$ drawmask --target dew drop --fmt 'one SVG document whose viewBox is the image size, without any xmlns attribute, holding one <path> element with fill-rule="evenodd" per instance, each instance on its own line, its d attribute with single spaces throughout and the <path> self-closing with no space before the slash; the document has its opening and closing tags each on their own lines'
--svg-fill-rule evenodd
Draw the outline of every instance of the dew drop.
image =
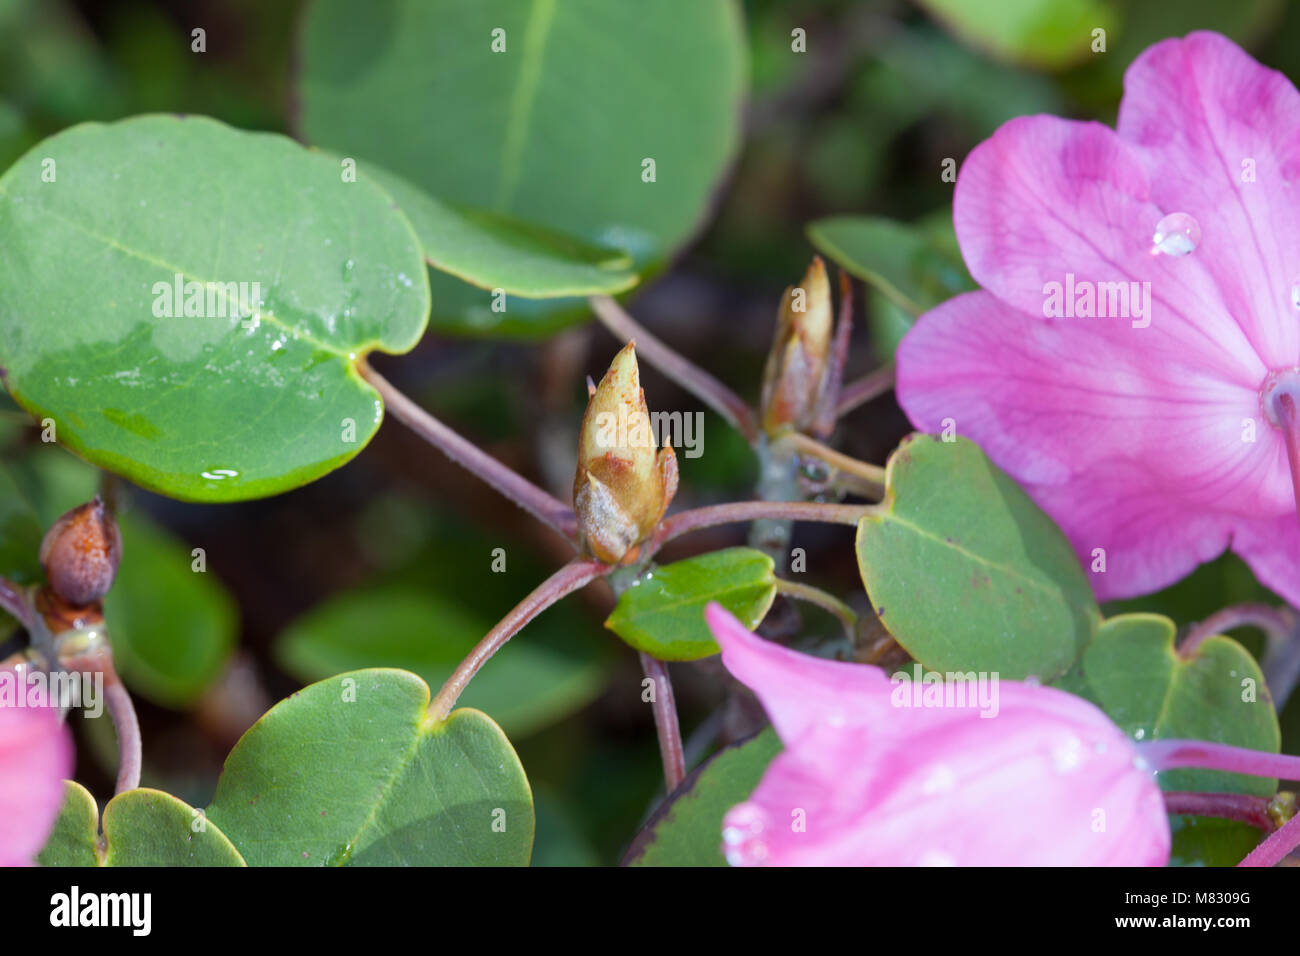
<svg viewBox="0 0 1300 956">
<path fill-rule="evenodd" d="M 1078 737 L 1071 736 L 1052 749 L 1051 755 L 1053 766 L 1058 774 L 1066 774 L 1078 768 L 1083 762 L 1084 750 L 1082 741 Z"/>
<path fill-rule="evenodd" d="M 1135 740 L 1142 741 L 1145 737 L 1145 728 L 1138 728 L 1133 735 Z"/>
<path fill-rule="evenodd" d="M 767 827 L 768 819 L 767 813 L 758 805 L 751 803 L 742 803 L 732 808 L 723 820 L 723 852 L 730 866 L 749 866 L 758 865 L 765 861 L 768 855 L 768 846 L 761 836 Z"/>
<path fill-rule="evenodd" d="M 937 764 L 931 769 L 923 783 L 922 790 L 923 794 L 931 795 L 952 790 L 956 783 L 956 777 L 950 767 L 944 764 Z"/>
<path fill-rule="evenodd" d="M 231 469 L 222 469 L 218 468 L 202 472 L 201 475 L 205 479 L 217 481 L 238 477 L 239 472 Z"/>
<path fill-rule="evenodd" d="M 1178 212 L 1163 217 L 1156 225 L 1152 240 L 1152 254 L 1160 253 L 1176 257 L 1184 256 L 1194 251 L 1201 239 L 1201 227 L 1195 218 L 1185 213 Z"/>
</svg>

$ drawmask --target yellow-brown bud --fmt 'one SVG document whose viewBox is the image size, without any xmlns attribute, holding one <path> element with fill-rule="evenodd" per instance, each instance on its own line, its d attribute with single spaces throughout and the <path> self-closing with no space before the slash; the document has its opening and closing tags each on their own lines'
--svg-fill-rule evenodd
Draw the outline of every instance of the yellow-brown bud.
<svg viewBox="0 0 1300 956">
<path fill-rule="evenodd" d="M 658 450 L 639 377 L 633 342 L 628 344 L 615 358 L 599 384 L 591 391 L 581 427 L 574 490 L 574 504 L 584 545 L 594 557 L 613 565 L 635 554 L 636 547 L 656 529 L 676 491 L 678 478 L 676 457 L 671 445 Z"/>
<path fill-rule="evenodd" d="M 825 383 L 832 340 L 833 320 L 830 285 L 824 264 L 820 257 L 815 257 L 799 286 L 787 288 L 781 302 L 775 339 L 765 367 L 762 395 L 762 425 L 767 434 L 774 434 L 787 428 L 806 429 L 813 422 Z"/>
<path fill-rule="evenodd" d="M 50 588 L 57 597 L 76 607 L 94 604 L 103 598 L 114 581 L 120 561 L 122 546 L 120 532 L 111 514 L 97 495 L 89 502 L 67 512 L 56 521 L 47 532 L 40 547 L 39 556 Z"/>
</svg>

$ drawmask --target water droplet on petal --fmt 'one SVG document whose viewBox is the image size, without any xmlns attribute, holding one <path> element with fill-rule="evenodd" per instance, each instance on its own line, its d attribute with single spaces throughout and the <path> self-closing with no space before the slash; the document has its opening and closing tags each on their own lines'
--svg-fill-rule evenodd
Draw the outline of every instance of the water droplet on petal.
<svg viewBox="0 0 1300 956">
<path fill-rule="evenodd" d="M 1078 737 L 1070 736 L 1052 749 L 1051 757 L 1055 771 L 1060 774 L 1066 774 L 1078 768 L 1083 763 L 1083 743 Z"/>
<path fill-rule="evenodd" d="M 765 861 L 768 855 L 768 846 L 761 836 L 767 827 L 768 815 L 761 807 L 752 803 L 742 803 L 732 808 L 726 815 L 723 822 L 723 852 L 730 866 L 749 866 L 758 865 Z"/>
<path fill-rule="evenodd" d="M 944 764 L 938 764 L 931 769 L 922 785 L 922 792 L 928 795 L 939 793 L 951 790 L 956 785 L 956 777 L 950 767 Z"/>
<path fill-rule="evenodd" d="M 1160 253 L 1176 257 L 1184 256 L 1194 251 L 1201 239 L 1201 227 L 1195 218 L 1185 213 L 1178 212 L 1163 217 L 1157 224 L 1152 238 L 1153 254 Z"/>
</svg>

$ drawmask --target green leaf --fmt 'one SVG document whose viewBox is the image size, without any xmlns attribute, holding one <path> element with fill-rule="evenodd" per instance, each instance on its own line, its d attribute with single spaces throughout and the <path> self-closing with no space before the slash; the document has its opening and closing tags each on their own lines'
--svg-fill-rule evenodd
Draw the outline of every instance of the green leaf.
<svg viewBox="0 0 1300 956">
<path fill-rule="evenodd" d="M 715 600 L 738 617 L 747 629 L 757 627 L 769 609 L 777 591 L 772 558 L 751 548 L 737 547 L 714 552 L 655 568 L 643 575 L 622 594 L 605 624 L 631 646 L 666 661 L 694 660 L 720 653 L 705 621 L 704 609 Z"/>
<path fill-rule="evenodd" d="M 0 575 L 23 585 L 43 578 L 38 556 L 43 530 L 36 513 L 5 466 L 0 463 Z"/>
<path fill-rule="evenodd" d="M 494 621 L 445 596 L 422 589 L 399 585 L 362 589 L 327 600 L 290 625 L 277 644 L 276 656 L 285 669 L 307 681 L 363 667 L 392 667 L 413 671 L 432 686 L 440 686 L 480 639 L 492 628 Z M 460 704 L 490 713 L 508 735 L 517 739 L 564 717 L 593 700 L 602 690 L 606 669 L 604 655 L 596 652 L 576 634 L 585 623 L 557 608 L 546 613 L 566 616 L 565 641 L 540 641 L 532 624 L 491 658 L 461 695 Z"/>
<path fill-rule="evenodd" d="M 597 0 L 397 0 L 364 8 L 345 0 L 321 0 L 308 7 L 303 26 L 298 94 L 301 130 L 306 140 L 344 155 L 369 158 L 444 202 L 506 215 L 630 253 L 642 273 L 663 261 L 699 227 L 715 186 L 738 148 L 746 69 L 744 35 L 738 4 L 730 0 L 659 0 L 651 4 L 623 4 Z M 435 280 L 435 326 L 458 331 L 537 334 L 588 315 L 571 300 L 508 306 L 506 312 L 484 314 L 491 295 L 438 276 Z M 643 160 L 655 161 L 654 182 L 643 181 Z M 505 52 L 493 52 L 494 38 L 505 43 Z"/>
<path fill-rule="evenodd" d="M 220 829 L 198 811 L 167 793 L 150 789 L 135 789 L 115 796 L 103 810 L 103 844 L 98 843 L 98 809 L 92 795 L 76 781 L 65 781 L 65 801 L 50 838 L 36 860 L 44 866 L 162 866 L 244 866 L 244 860 Z"/>
<path fill-rule="evenodd" d="M 1154 614 L 1130 614 L 1105 620 L 1082 657 L 1085 677 L 1098 702 L 1111 718 L 1136 740 L 1177 739 L 1207 740 L 1276 754 L 1280 748 L 1280 733 L 1273 703 L 1257 663 L 1235 640 L 1221 635 L 1205 640 L 1188 660 L 1179 656 L 1174 647 L 1175 627 L 1170 619 Z M 1245 793 L 1270 797 L 1276 789 L 1277 780 L 1200 769 L 1169 771 L 1159 775 L 1163 789 Z"/>
<path fill-rule="evenodd" d="M 626 254 L 598 246 L 497 213 L 456 207 L 438 200 L 403 179 L 370 164 L 363 164 L 360 171 L 386 191 L 409 219 L 421 241 L 428 264 L 477 287 L 529 298 L 547 298 L 619 293 L 636 285 L 637 277 Z"/>
<path fill-rule="evenodd" d="M 189 707 L 220 674 L 236 642 L 237 614 L 233 600 L 211 571 L 195 572 L 192 550 L 138 514 L 129 512 L 118 517 L 123 540 L 123 554 L 118 576 L 104 603 L 116 667 L 129 686 L 158 704 L 175 708 Z"/>
<path fill-rule="evenodd" d="M 427 276 L 418 239 L 385 193 L 367 181 L 345 182 L 338 164 L 279 135 L 241 132 L 202 117 L 142 116 L 107 125 L 81 124 L 37 144 L 0 179 L 0 360 L 10 392 L 33 416 L 54 418 L 60 443 L 151 490 L 188 500 L 229 501 L 274 494 L 313 480 L 352 458 L 374 434 L 383 415 L 378 395 L 356 372 L 356 358 L 373 349 L 403 353 L 420 340 L 429 308 Z M 168 302 L 179 281 L 182 302 Z M 189 305 L 207 317 L 183 315 Z"/>
<path fill-rule="evenodd" d="M 1127 733 L 1137 740 L 1174 739 L 1204 740 L 1273 753 L 1279 752 L 1281 735 L 1273 703 L 1257 663 L 1236 641 L 1222 635 L 1206 639 L 1189 659 L 1181 657 L 1174 648 L 1175 626 L 1167 617 L 1151 614 L 1128 614 L 1105 620 L 1081 659 L 1090 697 Z M 1172 818 L 1174 835 L 1173 860 L 1176 864 L 1235 865 L 1259 841 L 1259 831 L 1247 824 L 1208 818 L 1176 816 Z M 1276 791 L 1277 780 L 1195 769 L 1162 772 L 1158 779 L 1163 790 L 1243 793 L 1267 797 Z"/>
<path fill-rule="evenodd" d="M 311 685 L 276 705 L 243 736 L 227 759 L 208 816 L 238 845 L 251 865 L 527 865 L 533 840 L 534 818 L 531 791 L 516 754 L 500 728 L 481 712 L 461 707 L 438 725 L 428 720 L 429 688 L 418 676 L 400 670 L 376 669 L 351 672 Z"/>
<path fill-rule="evenodd" d="M 722 750 L 690 775 L 658 810 L 634 840 L 623 862 L 633 866 L 726 866 L 721 850 L 723 817 L 730 808 L 746 800 L 758 784 L 770 762 L 782 749 L 780 740 L 770 727 L 746 741 Z"/>
<path fill-rule="evenodd" d="M 818 220 L 807 225 L 807 233 L 814 246 L 843 268 L 879 291 L 898 307 L 915 316 L 959 293 L 973 289 L 975 285 L 964 266 L 952 231 L 951 216 L 946 212 L 925 223 L 911 225 L 880 217 L 839 216 Z"/>
<path fill-rule="evenodd" d="M 987 671 L 1015 681 L 1032 675 L 1046 681 L 1065 673 L 1089 641 L 1101 616 L 1084 572 L 1064 535 L 1011 478 L 991 463 L 974 443 L 962 438 L 949 442 L 921 434 L 904 442 L 888 461 L 884 501 L 858 523 L 857 550 L 859 569 L 875 610 L 890 634 L 925 667 L 940 672 Z"/>
<path fill-rule="evenodd" d="M 918 0 L 919 4 L 958 36 L 972 45 L 1001 59 L 1044 68 L 1059 68 L 1086 58 L 1090 53 L 1094 29 L 1110 30 L 1116 25 L 1112 5 L 1096 0 L 999 0 L 995 3 L 966 0 Z"/>
</svg>

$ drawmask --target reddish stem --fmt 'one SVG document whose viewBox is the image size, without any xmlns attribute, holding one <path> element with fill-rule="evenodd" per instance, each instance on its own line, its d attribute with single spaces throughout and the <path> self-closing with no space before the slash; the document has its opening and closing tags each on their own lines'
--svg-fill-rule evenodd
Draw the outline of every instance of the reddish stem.
<svg viewBox="0 0 1300 956">
<path fill-rule="evenodd" d="M 571 539 L 576 540 L 577 522 L 573 509 L 538 487 L 461 436 L 412 401 L 361 359 L 358 363 L 358 371 L 380 394 L 388 411 L 452 460 L 474 474 L 533 515 Z"/>
<path fill-rule="evenodd" d="M 685 776 L 684 754 L 673 688 L 666 666 L 663 662 L 644 652 L 638 652 L 645 676 L 654 682 L 655 688 L 652 705 L 661 754 L 667 793 L 671 794 L 680 784 Z"/>
<path fill-rule="evenodd" d="M 1270 800 L 1264 797 L 1231 793 L 1165 792 L 1164 797 L 1167 813 L 1216 817 L 1244 822 L 1268 834 L 1275 828 L 1268 811 Z"/>
<path fill-rule="evenodd" d="M 1277 642 L 1286 640 L 1294 628 L 1294 619 L 1288 610 L 1257 603 L 1246 603 L 1223 608 L 1190 628 L 1178 648 L 1179 656 L 1185 659 L 1193 656 L 1205 639 L 1244 626 L 1251 626 L 1260 629 L 1267 636 L 1270 648 Z"/>
<path fill-rule="evenodd" d="M 0 577 L 0 610 L 6 611 L 24 626 L 30 630 L 31 626 L 31 614 L 24 593 L 24 589 L 3 577 Z"/>
<path fill-rule="evenodd" d="M 731 523 L 747 522 L 765 518 L 811 521 L 855 526 L 875 506 L 867 505 L 849 505 L 808 502 L 746 501 L 709 506 L 678 513 L 665 519 L 652 537 L 643 545 L 642 556 L 647 559 L 654 554 L 668 541 L 694 530 Z"/>
<path fill-rule="evenodd" d="M 1210 769 L 1262 777 L 1275 777 L 1291 780 L 1300 780 L 1300 757 L 1284 754 L 1277 754 L 1204 741 L 1175 739 L 1144 742 L 1137 745 L 1142 759 L 1156 771 L 1184 768 Z"/>
<path fill-rule="evenodd" d="M 1297 516 L 1300 521 L 1300 414 L 1291 395 L 1286 393 L 1278 394 L 1277 406 L 1284 443 L 1286 447 L 1297 507 Z"/>
<path fill-rule="evenodd" d="M 430 721 L 439 722 L 445 720 L 465 687 L 482 666 L 521 629 L 538 614 L 565 596 L 579 589 L 594 579 L 610 572 L 613 568 L 598 561 L 587 559 L 576 559 L 550 576 L 504 617 L 470 652 L 444 684 L 430 704 L 428 713 Z"/>
<path fill-rule="evenodd" d="M 887 392 L 894 387 L 895 375 L 895 367 L 892 361 L 844 386 L 840 392 L 836 409 L 837 416 L 842 416 L 859 406 Z"/>
<path fill-rule="evenodd" d="M 752 409 L 737 394 L 715 377 L 692 363 L 641 326 L 613 299 L 607 296 L 591 296 L 588 301 L 599 320 L 623 343 L 635 340 L 637 354 L 667 377 L 717 411 L 752 444 L 757 440 L 758 430 Z"/>
<path fill-rule="evenodd" d="M 1275 832 L 1267 837 L 1237 865 L 1243 867 L 1271 867 L 1280 862 L 1300 844 L 1300 815 L 1297 815 Z"/>
</svg>

